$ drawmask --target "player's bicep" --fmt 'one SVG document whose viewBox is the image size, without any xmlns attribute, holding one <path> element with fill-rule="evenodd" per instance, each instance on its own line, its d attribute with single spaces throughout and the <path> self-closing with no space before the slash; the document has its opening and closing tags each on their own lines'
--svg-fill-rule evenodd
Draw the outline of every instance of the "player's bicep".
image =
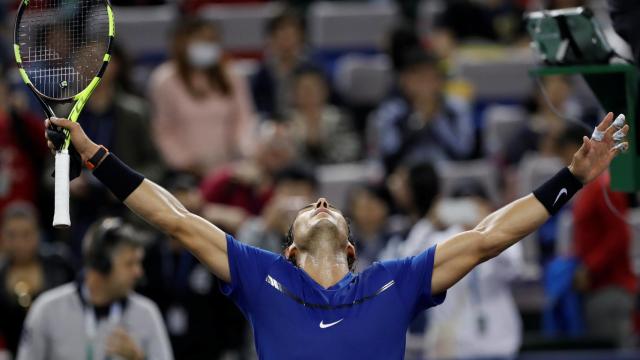
<svg viewBox="0 0 640 360">
<path fill-rule="evenodd" d="M 146 179 L 124 200 L 124 204 L 145 220 L 162 231 L 173 237 L 189 250 L 219 278 L 227 281 L 230 277 L 227 256 L 226 236 L 223 231 L 204 219 L 190 212 L 172 195 L 166 190 L 154 183 Z"/>
<path fill-rule="evenodd" d="M 450 288 L 482 261 L 481 256 L 482 234 L 477 231 L 472 230 L 458 234 L 437 246 L 434 263 L 434 267 L 431 286 L 432 294 L 438 294 L 443 292 Z"/>
<path fill-rule="evenodd" d="M 172 235 L 175 237 L 222 281 L 229 282 L 231 278 L 228 259 L 227 250 L 226 234 L 221 230 L 206 220 L 194 214 L 189 213 L 181 219 L 177 231 Z"/>
</svg>

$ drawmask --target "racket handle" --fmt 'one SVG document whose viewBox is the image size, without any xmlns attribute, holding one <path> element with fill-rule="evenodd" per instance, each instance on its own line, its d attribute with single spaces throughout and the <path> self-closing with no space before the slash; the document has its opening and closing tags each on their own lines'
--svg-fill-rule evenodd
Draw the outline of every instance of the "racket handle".
<svg viewBox="0 0 640 360">
<path fill-rule="evenodd" d="M 54 210 L 53 227 L 66 227 L 70 226 L 69 201 L 69 178 L 70 156 L 67 150 L 58 150 L 55 155 L 55 179 Z"/>
</svg>

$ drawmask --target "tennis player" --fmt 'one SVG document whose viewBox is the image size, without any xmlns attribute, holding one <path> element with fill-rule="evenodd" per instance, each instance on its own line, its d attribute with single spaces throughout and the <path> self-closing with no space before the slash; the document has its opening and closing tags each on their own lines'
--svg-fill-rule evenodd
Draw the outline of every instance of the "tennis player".
<svg viewBox="0 0 640 360">
<path fill-rule="evenodd" d="M 475 229 L 458 234 L 414 257 L 375 264 L 358 274 L 351 272 L 351 266 L 356 255 L 349 236 L 348 224 L 341 212 L 323 197 L 300 210 L 291 227 L 290 244 L 281 256 L 240 243 L 207 221 L 189 212 L 168 192 L 128 167 L 106 149 L 92 142 L 85 134 L 79 124 L 62 119 L 52 119 L 53 124 L 68 129 L 74 145 L 98 179 L 132 210 L 147 221 L 177 239 L 192 252 L 222 281 L 221 290 L 237 304 L 252 325 L 259 359 L 400 359 L 404 358 L 405 334 L 411 319 L 422 311 L 443 302 L 447 290 L 478 264 L 492 258 L 536 229 L 555 213 L 586 183 L 594 179 L 608 167 L 614 156 L 629 146 L 624 140 L 628 129 L 621 114 L 614 122 L 610 112 L 594 131 L 591 139 L 585 137 L 570 166 L 565 168 L 531 194 L 505 206 L 487 217 Z"/>
</svg>

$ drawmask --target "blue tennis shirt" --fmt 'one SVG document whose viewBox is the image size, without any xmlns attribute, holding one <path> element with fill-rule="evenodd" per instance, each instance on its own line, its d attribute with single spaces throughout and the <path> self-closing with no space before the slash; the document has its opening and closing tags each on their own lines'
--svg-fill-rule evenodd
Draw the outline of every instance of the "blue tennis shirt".
<svg viewBox="0 0 640 360">
<path fill-rule="evenodd" d="M 356 274 L 350 273 L 332 287 L 325 289 L 302 270 L 294 266 L 282 256 L 240 243 L 227 234 L 227 247 L 232 283 L 222 283 L 221 291 L 236 303 L 252 326 L 258 355 L 263 360 L 310 359 L 404 359 L 405 335 L 411 321 L 419 312 L 443 302 L 446 294 L 431 296 L 431 280 L 434 262 L 435 246 L 417 256 L 398 260 L 376 263 L 361 273 Z"/>
</svg>

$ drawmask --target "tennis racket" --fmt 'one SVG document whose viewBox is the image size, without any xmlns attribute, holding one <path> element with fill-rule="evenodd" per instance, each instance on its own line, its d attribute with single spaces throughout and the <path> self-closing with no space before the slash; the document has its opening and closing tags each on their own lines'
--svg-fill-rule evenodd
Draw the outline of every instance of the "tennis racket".
<svg viewBox="0 0 640 360">
<path fill-rule="evenodd" d="M 23 80 L 36 96 L 47 117 L 56 117 L 53 109 L 58 110 L 63 104 L 67 104 L 66 109 L 61 111 L 68 111 L 68 119 L 76 123 L 82 110 L 93 92 L 98 85 L 111 57 L 110 53 L 115 34 L 115 25 L 114 16 L 108 0 L 22 0 L 18 10 L 14 35 L 14 51 L 20 74 Z M 70 226 L 69 206 L 69 172 L 70 160 L 69 151 L 70 139 L 68 131 L 57 128 L 61 144 L 55 144 L 57 148 L 55 156 L 55 202 L 53 227 L 63 227 Z"/>
</svg>

